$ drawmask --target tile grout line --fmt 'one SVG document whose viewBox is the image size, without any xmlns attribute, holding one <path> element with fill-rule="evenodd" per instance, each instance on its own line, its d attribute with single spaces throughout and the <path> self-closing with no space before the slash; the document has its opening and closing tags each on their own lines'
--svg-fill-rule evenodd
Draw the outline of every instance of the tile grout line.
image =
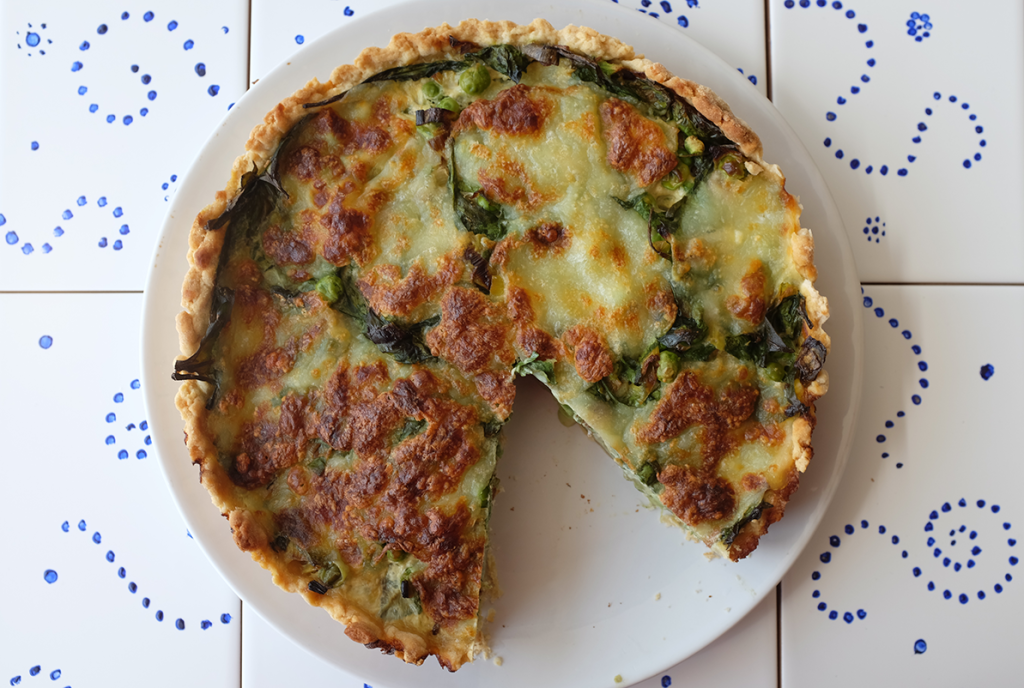
<svg viewBox="0 0 1024 688">
<path fill-rule="evenodd" d="M 773 102 L 773 84 L 770 16 L 770 0 L 764 0 L 764 9 L 766 72 L 766 92 L 768 100 Z M 781 605 L 781 590 L 782 584 L 781 579 L 776 588 L 776 688 L 782 688 L 782 677 L 781 666 L 782 662 Z"/>
<path fill-rule="evenodd" d="M 782 658 L 782 642 L 781 623 L 782 607 L 781 603 L 782 585 L 781 579 L 776 588 L 776 628 L 777 650 L 777 662 L 776 666 L 777 688 L 782 688 L 782 674 L 781 670 Z"/>
<path fill-rule="evenodd" d="M 770 0 L 764 0 L 765 43 L 766 57 L 766 90 L 768 99 L 773 102 L 773 89 L 772 66 L 771 49 L 770 26 L 770 11 L 769 4 Z"/>
</svg>

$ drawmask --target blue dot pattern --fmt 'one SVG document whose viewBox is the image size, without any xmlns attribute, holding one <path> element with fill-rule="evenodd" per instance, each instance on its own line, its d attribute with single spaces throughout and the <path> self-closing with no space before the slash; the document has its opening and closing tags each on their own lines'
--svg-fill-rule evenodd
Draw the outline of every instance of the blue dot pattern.
<svg viewBox="0 0 1024 688">
<path fill-rule="evenodd" d="M 47 569 L 43 575 L 45 583 L 52 584 L 58 581 L 58 573 L 52 569 Z M 115 563 L 116 557 L 114 550 L 107 550 L 103 558 L 110 564 Z M 129 581 L 127 587 L 130 594 L 137 594 L 140 585 L 133 581 Z M 128 576 L 126 567 L 122 566 L 116 569 L 115 575 L 124 580 Z M 179 630 L 185 630 L 187 621 L 178 617 L 175 622 L 175 627 Z M 208 630 L 213 624 L 208 620 L 202 620 L 199 624 L 200 630 Z M 102 540 L 101 532 L 95 531 L 91 539 L 94 543 L 99 544 Z M 229 624 L 231 620 L 231 614 L 224 613 L 220 616 L 222 624 Z M 71 529 L 68 521 L 64 521 L 60 527 L 62 532 L 69 533 Z M 84 519 L 79 521 L 78 528 L 79 532 L 84 532 L 88 529 Z M 148 608 L 151 603 L 150 597 L 143 597 L 142 602 L 143 608 Z M 162 621 L 164 617 L 164 611 L 158 610 L 155 615 L 156 621 Z M 34 667 L 35 671 L 29 671 L 33 675 L 37 674 L 40 667 Z M 60 671 L 56 670 L 56 676 L 60 677 Z"/>
<path fill-rule="evenodd" d="M 919 42 L 930 35 L 931 24 L 929 15 L 914 12 L 907 22 L 908 32 Z M 873 162 L 863 163 L 859 158 L 853 157 L 849 163 L 849 169 L 854 170 L 862 169 L 869 176 L 876 168 Z M 859 84 L 868 84 L 871 80 L 869 73 L 879 62 L 873 55 L 864 62 L 867 70 L 858 77 Z M 963 160 L 963 168 L 970 169 L 973 163 L 982 160 L 981 152 L 978 151 Z M 922 143 L 921 133 L 927 130 L 925 122 L 921 121 L 916 124 L 917 135 L 912 136 L 912 144 Z M 826 122 L 835 122 L 840 118 L 836 111 L 830 110 L 825 113 Z M 894 165 L 897 177 L 906 177 L 910 168 Z M 865 35 L 868 31 L 868 25 L 857 22 L 854 26 L 858 34 Z M 861 91 L 862 86 L 855 84 L 849 88 L 849 96 L 857 96 Z M 889 163 L 878 166 L 880 176 L 887 176 L 889 171 Z M 836 98 L 836 104 L 841 107 L 848 102 L 848 96 L 841 95 Z M 785 0 L 784 7 L 792 10 L 798 4 L 790 0 Z M 853 10 L 847 10 L 845 17 L 851 21 L 857 16 Z M 834 157 L 842 160 L 846 155 L 842 149 L 837 149 Z M 874 39 L 864 42 L 865 49 L 870 51 L 874 46 Z M 970 109 L 969 103 L 961 103 L 957 109 L 962 112 Z M 909 153 L 906 157 L 907 163 L 913 163 L 918 156 Z M 832 147 L 832 138 L 825 138 L 825 148 Z M 798 3 L 801 8 L 811 7 L 810 1 Z M 957 96 L 950 96 L 948 100 L 951 104 L 958 102 Z M 982 127 L 976 125 L 975 133 L 979 135 L 983 133 Z M 930 108 L 925 108 L 925 114 L 930 117 L 934 111 Z M 971 112 L 967 118 L 973 122 L 978 118 Z M 978 141 L 979 147 L 986 147 L 986 141 L 982 139 Z M 933 100 L 941 100 L 941 93 L 936 92 Z M 841 9 L 841 3 L 833 3 L 833 9 Z M 816 5 L 821 8 L 826 7 L 827 3 L 820 2 Z"/>
</svg>

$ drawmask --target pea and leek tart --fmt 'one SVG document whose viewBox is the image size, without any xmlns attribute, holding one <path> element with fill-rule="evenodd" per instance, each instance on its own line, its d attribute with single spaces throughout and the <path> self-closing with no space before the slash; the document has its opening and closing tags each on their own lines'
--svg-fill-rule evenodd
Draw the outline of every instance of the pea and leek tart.
<svg viewBox="0 0 1024 688">
<path fill-rule="evenodd" d="M 827 301 L 815 291 L 812 239 L 778 168 L 762 161 L 759 139 L 709 89 L 678 78 L 615 40 L 585 28 L 472 21 L 396 36 L 386 49 L 368 49 L 324 84 L 315 80 L 278 105 L 254 131 L 225 188 L 192 226 L 179 329 L 184 356 L 174 365 L 188 448 L 217 507 L 227 517 L 237 545 L 272 573 L 274 581 L 345 623 L 350 638 L 418 664 L 431 654 L 453 671 L 485 647 L 479 617 L 481 595 L 491 584 L 487 532 L 504 424 L 512 413 L 516 376 L 535 375 L 617 463 L 641 492 L 688 535 L 734 561 L 747 556 L 784 509 L 810 459 L 815 400 L 827 390 Z"/>
</svg>

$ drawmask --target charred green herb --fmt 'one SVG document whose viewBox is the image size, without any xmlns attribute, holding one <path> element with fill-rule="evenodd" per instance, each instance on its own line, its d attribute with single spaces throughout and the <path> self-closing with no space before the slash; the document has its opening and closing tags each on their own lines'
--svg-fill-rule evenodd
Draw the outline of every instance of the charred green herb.
<svg viewBox="0 0 1024 688">
<path fill-rule="evenodd" d="M 213 384 L 214 388 L 207 401 L 206 408 L 211 409 L 219 391 L 220 371 L 215 368 L 214 348 L 218 335 L 230 319 L 234 298 L 233 290 L 220 286 L 214 288 L 211 310 L 210 323 L 196 351 L 188 359 L 175 361 L 172 379 L 179 381 L 188 380 L 198 380 Z"/>
<path fill-rule="evenodd" d="M 513 376 L 524 376 L 528 374 L 532 375 L 545 384 L 554 384 L 554 362 L 550 360 L 539 360 L 539 354 L 535 352 L 527 358 L 516 362 L 512 369 Z"/>
<path fill-rule="evenodd" d="M 419 363 L 434 357 L 425 341 L 425 330 L 437 324 L 440 320 L 440 316 L 435 316 L 419 323 L 403 324 L 382 317 L 372 309 L 368 307 L 366 316 L 364 333 L 378 348 L 383 353 L 391 355 L 399 362 L 408 364 Z"/>
<path fill-rule="evenodd" d="M 764 510 L 771 508 L 772 505 L 766 501 L 762 502 L 749 508 L 740 519 L 722 531 L 720 539 L 726 546 L 731 545 L 735 538 L 744 527 L 749 523 L 760 518 Z"/>
<path fill-rule="evenodd" d="M 507 230 L 502 206 L 489 200 L 482 190 L 458 179 L 454 153 L 454 141 L 449 137 L 446 148 L 449 193 L 451 194 L 455 214 L 461 227 L 467 231 L 485 236 L 494 241 L 501 239 Z"/>
<path fill-rule="evenodd" d="M 652 197 L 648 193 L 643 192 L 628 200 L 614 199 L 621 207 L 635 211 L 647 221 L 649 244 L 654 251 L 664 258 L 671 259 L 671 237 L 679 225 L 679 212 L 682 207 L 683 201 L 679 201 L 666 211 L 658 209 Z"/>
</svg>

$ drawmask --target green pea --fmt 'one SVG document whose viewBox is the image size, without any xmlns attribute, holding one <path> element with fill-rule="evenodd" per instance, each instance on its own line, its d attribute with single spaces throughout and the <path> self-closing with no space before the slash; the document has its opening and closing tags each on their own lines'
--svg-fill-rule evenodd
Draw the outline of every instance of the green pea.
<svg viewBox="0 0 1024 688">
<path fill-rule="evenodd" d="M 782 382 L 786 376 L 786 371 L 784 366 L 778 363 L 771 363 L 764 369 L 767 377 L 776 382 Z"/>
<path fill-rule="evenodd" d="M 459 84 L 461 89 L 466 93 L 470 95 L 478 95 L 484 92 L 491 83 L 491 76 L 486 66 L 478 63 L 462 72 L 459 78 Z"/>
<path fill-rule="evenodd" d="M 340 298 L 342 291 L 342 285 L 341 280 L 336 273 L 331 273 L 318 280 L 316 284 L 316 289 L 328 304 L 334 303 Z"/>
<path fill-rule="evenodd" d="M 640 466 L 636 473 L 637 476 L 642 483 L 648 486 L 652 486 L 657 483 L 658 465 L 654 462 L 646 462 Z"/>
<path fill-rule="evenodd" d="M 693 155 L 702 154 L 704 151 L 704 144 L 700 139 L 695 136 L 688 136 L 684 141 L 684 147 L 687 153 Z"/>
<path fill-rule="evenodd" d="M 664 351 L 660 353 L 657 371 L 657 377 L 660 382 L 670 382 L 674 380 L 678 374 L 679 368 L 679 356 L 673 352 L 669 351 Z"/>
<path fill-rule="evenodd" d="M 439 97 L 443 91 L 440 86 L 436 81 L 429 79 L 422 84 L 422 91 L 424 96 L 429 99 L 433 99 Z"/>
<path fill-rule="evenodd" d="M 449 96 L 446 96 L 439 99 L 436 103 L 437 107 L 456 113 L 460 112 L 461 109 L 457 101 L 453 98 Z"/>
</svg>

